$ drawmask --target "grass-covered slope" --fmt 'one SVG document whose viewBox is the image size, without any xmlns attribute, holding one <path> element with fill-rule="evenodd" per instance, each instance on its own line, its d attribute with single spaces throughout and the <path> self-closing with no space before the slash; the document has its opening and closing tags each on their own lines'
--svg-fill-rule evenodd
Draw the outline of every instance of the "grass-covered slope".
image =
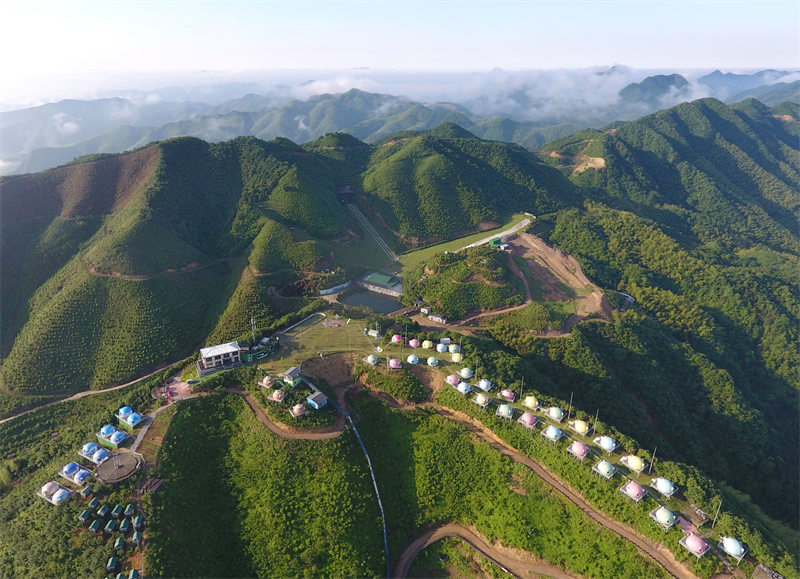
<svg viewBox="0 0 800 579">
<path fill-rule="evenodd" d="M 405 238 L 429 239 L 446 239 L 454 235 L 477 227 L 481 222 L 495 221 L 516 211 L 549 212 L 568 205 L 574 198 L 574 187 L 556 172 L 542 164 L 534 156 L 520 147 L 498 142 L 482 142 L 459 127 L 445 124 L 429 133 L 388 139 L 376 147 L 363 181 L 367 201 L 375 212 L 381 215 L 387 226 Z"/>
<path fill-rule="evenodd" d="M 349 431 L 337 439 L 325 441 L 281 440 L 257 422 L 244 402 L 235 395 L 205 397 L 182 404 L 171 425 L 168 440 L 163 448 L 159 471 L 168 480 L 165 491 L 156 498 L 147 557 L 149 573 L 160 576 L 224 577 L 291 577 L 306 576 L 367 577 L 380 575 L 385 565 L 378 507 L 363 455 Z"/>
<path fill-rule="evenodd" d="M 611 203 L 621 203 L 675 229 L 683 240 L 694 245 L 707 243 L 740 248 L 762 243 L 776 250 L 797 253 L 800 248 L 796 235 L 800 198 L 800 154 L 797 143 L 797 126 L 800 121 L 800 109 L 786 102 L 780 112 L 772 111 L 757 101 L 749 100 L 727 106 L 713 99 L 704 99 L 672 108 L 604 132 L 594 131 L 577 134 L 547 145 L 544 158 L 561 166 L 575 182 Z M 591 160 L 603 159 L 601 168 Z"/>
</svg>

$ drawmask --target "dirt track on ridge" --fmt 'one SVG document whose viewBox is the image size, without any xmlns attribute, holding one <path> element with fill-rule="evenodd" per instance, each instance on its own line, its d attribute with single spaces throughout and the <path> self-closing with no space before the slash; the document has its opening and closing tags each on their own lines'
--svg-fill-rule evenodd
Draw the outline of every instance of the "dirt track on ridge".
<svg viewBox="0 0 800 579">
<path fill-rule="evenodd" d="M 456 537 L 460 539 L 496 565 L 518 577 L 549 577 L 557 579 L 571 579 L 577 576 L 569 574 L 557 566 L 535 557 L 529 552 L 505 547 L 496 543 L 491 544 L 474 530 L 455 523 L 447 523 L 424 533 L 410 544 L 400 556 L 396 565 L 393 577 L 406 578 L 411 565 L 422 550 L 431 544 L 448 537 Z"/>
</svg>

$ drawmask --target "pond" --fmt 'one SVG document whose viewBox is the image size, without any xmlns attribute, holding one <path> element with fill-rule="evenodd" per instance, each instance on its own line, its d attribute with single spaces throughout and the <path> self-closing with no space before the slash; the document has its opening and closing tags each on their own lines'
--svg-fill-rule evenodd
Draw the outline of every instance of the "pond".
<svg viewBox="0 0 800 579">
<path fill-rule="evenodd" d="M 383 314 L 387 314 L 402 308 L 402 305 L 398 302 L 396 298 L 363 290 L 358 290 L 339 300 L 346 305 L 362 306 L 366 306 L 372 309 L 376 313 Z"/>
</svg>

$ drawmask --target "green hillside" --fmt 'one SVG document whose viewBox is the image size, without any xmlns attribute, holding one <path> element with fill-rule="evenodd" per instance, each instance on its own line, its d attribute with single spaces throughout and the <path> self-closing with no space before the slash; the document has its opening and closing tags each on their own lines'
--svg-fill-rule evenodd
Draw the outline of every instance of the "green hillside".
<svg viewBox="0 0 800 579">
<path fill-rule="evenodd" d="M 448 238 L 523 209 L 551 211 L 565 205 L 575 191 L 566 179 L 519 147 L 479 140 L 457 125 L 447 124 L 435 130 L 371 146 L 349 135 L 328 134 L 302 147 L 286 139 L 264 142 L 250 136 L 212 144 L 190 137 L 171 139 L 129 154 L 102 156 L 40 174 L 2 180 L 3 293 L 2 380 L 5 412 L 31 393 L 62 394 L 123 381 L 172 359 L 183 357 L 207 341 L 230 340 L 245 333 L 253 316 L 265 328 L 287 312 L 270 300 L 284 296 L 310 295 L 359 275 L 375 261 L 376 248 L 337 196 L 340 187 L 351 191 L 349 200 L 366 201 L 365 209 L 403 234 L 389 243 L 415 245 L 423 238 Z M 402 158 L 416 167 L 413 178 Z M 410 181 L 415 193 L 405 193 Z"/>
<path fill-rule="evenodd" d="M 793 130 L 798 121 L 797 107 L 783 106 L 779 115 L 754 100 L 727 106 L 713 100 L 701 100 L 664 111 L 608 131 L 582 133 L 552 144 L 543 151 L 543 159 L 557 165 L 593 199 L 581 207 L 540 218 L 540 228 L 552 243 L 579 259 L 587 276 L 606 287 L 619 289 L 637 298 L 636 311 L 614 326 L 588 325 L 560 343 L 524 343 L 509 335 L 501 338 L 518 349 L 565 362 L 564 379 L 585 382 L 585 392 L 605 408 L 614 400 L 627 399 L 627 408 L 612 413 L 610 421 L 619 426 L 638 416 L 640 439 L 653 434 L 652 443 L 693 463 L 706 465 L 708 472 L 749 495 L 772 516 L 796 526 L 798 463 L 797 445 L 773 444 L 796 436 L 798 429 L 798 391 L 800 387 L 800 289 L 796 256 L 800 247 L 797 226 L 800 203 L 800 153 Z M 759 451 L 744 453 L 742 444 Z"/>
<path fill-rule="evenodd" d="M 444 125 L 428 133 L 389 139 L 377 146 L 364 175 L 363 185 L 368 204 L 382 217 L 388 227 L 404 238 L 410 245 L 444 239 L 475 228 L 483 221 L 496 221 L 518 211 L 529 211 L 535 214 L 553 211 L 567 206 L 576 199 L 574 188 L 556 172 L 545 166 L 523 148 L 504 143 L 481 141 L 455 125 Z"/>
<path fill-rule="evenodd" d="M 211 144 L 190 137 L 165 141 L 129 154 L 100 158 L 40 174 L 0 180 L 2 335 L 0 416 L 33 401 L 123 381 L 194 353 L 200 345 L 247 338 L 252 317 L 261 335 L 320 306 L 316 291 L 360 274 L 379 252 L 342 202 L 356 202 L 381 230 L 395 231 L 394 244 L 415 247 L 495 225 L 519 210 L 533 213 L 535 233 L 578 260 L 585 274 L 619 307 L 627 293 L 636 300 L 624 312 L 580 322 L 565 336 L 549 339 L 537 334 L 564 313 L 530 305 L 458 339 L 468 364 L 500 387 L 536 394 L 542 404 L 567 408 L 619 442 L 623 450 L 656 462 L 655 471 L 679 484 L 681 510 L 693 504 L 710 515 L 723 502 L 716 530 L 745 539 L 756 558 L 788 576 L 797 576 L 800 391 L 800 214 L 800 108 L 788 102 L 771 109 L 754 100 L 728 106 L 707 98 L 600 131 L 584 131 L 555 142 L 536 155 L 517 146 L 479 139 L 451 123 L 425 133 L 397 133 L 373 145 L 335 133 L 301 146 L 283 138 L 268 142 L 249 137 Z M 379 515 L 365 464 L 349 428 L 337 439 L 318 441 L 283 440 L 270 434 L 237 396 L 219 394 L 180 403 L 156 475 L 168 481 L 156 497 L 149 526 L 148 571 L 160 575 L 371 576 L 383 573 Z M 431 407 L 397 410 L 351 390 L 346 401 L 369 449 L 388 518 L 392 558 L 421 530 L 453 519 L 509 546 L 526 549 L 563 568 L 588 576 L 656 576 L 660 573 L 628 543 L 594 525 L 578 508 L 558 500 L 550 488 Z M 99 413 L 79 420 L 89 431 L 121 401 L 124 390 L 40 410 L 0 427 L 5 453 L 20 447 L 17 462 L 0 464 L 1 537 L 0 562 L 22 576 L 82 573 L 102 556 L 99 542 L 80 537 L 85 556 L 48 543 L 43 553 L 28 554 L 31 540 L 71 523 L 31 493 L 78 442 L 75 430 L 61 426 L 69 409 Z M 486 412 L 448 386 L 430 394 L 441 412 L 459 411 L 553 471 L 598 508 L 689 560 L 674 530 L 666 535 L 649 521 L 646 505 L 635 505 L 619 493 L 619 478 L 606 481 L 542 436 Z M 449 317 L 523 302 L 507 254 L 479 248 L 464 253 L 434 255 L 408 272 L 404 303 L 423 298 Z M 704 578 L 722 571 L 722 563 L 710 557 L 690 564 Z M 255 367 L 221 375 L 254 390 Z M 313 117 L 322 124 L 337 114 L 321 100 Z M 428 387 L 441 380 L 438 370 L 418 367 Z M 157 381 L 130 389 L 143 401 Z M 39 518 L 47 525 L 24 534 L 23 523 Z M 330 359 L 320 359 L 321 372 L 336 369 Z M 67 435 L 47 444 L 59 427 Z"/>
</svg>

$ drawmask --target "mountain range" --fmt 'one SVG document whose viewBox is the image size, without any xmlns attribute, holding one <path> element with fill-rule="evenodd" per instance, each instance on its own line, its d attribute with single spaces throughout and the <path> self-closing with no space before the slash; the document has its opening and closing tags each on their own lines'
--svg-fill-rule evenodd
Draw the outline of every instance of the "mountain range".
<svg viewBox="0 0 800 579">
<path fill-rule="evenodd" d="M 194 136 L 213 143 L 241 136 L 255 136 L 267 140 L 282 136 L 300 144 L 332 132 L 346 132 L 368 143 L 402 130 L 429 130 L 444 122 L 456 123 L 482 138 L 514 142 L 535 151 L 545 143 L 588 127 L 601 127 L 617 120 L 628 120 L 700 96 L 717 96 L 729 103 L 753 96 L 770 105 L 787 100 L 800 103 L 800 82 L 786 71 L 765 71 L 744 75 L 716 71 L 691 82 L 679 74 L 651 76 L 607 94 L 606 79 L 616 79 L 620 72 L 613 69 L 604 75 L 598 73 L 588 80 L 597 84 L 595 101 L 588 97 L 572 101 L 541 83 L 561 81 L 558 77 L 541 80 L 535 85 L 513 85 L 492 96 L 464 97 L 450 101 L 423 101 L 354 89 L 343 93 L 314 95 L 303 100 L 291 100 L 286 91 L 271 91 L 265 94 L 249 93 L 220 102 L 212 96 L 253 89 L 258 85 L 240 84 L 216 92 L 208 88 L 206 100 L 171 101 L 181 93 L 173 90 L 87 101 L 70 100 L 0 113 L 0 174 L 35 172 L 63 164 L 85 155 L 120 152 L 165 139 L 180 136 Z M 186 95 L 193 98 L 203 98 L 197 90 Z"/>
</svg>

